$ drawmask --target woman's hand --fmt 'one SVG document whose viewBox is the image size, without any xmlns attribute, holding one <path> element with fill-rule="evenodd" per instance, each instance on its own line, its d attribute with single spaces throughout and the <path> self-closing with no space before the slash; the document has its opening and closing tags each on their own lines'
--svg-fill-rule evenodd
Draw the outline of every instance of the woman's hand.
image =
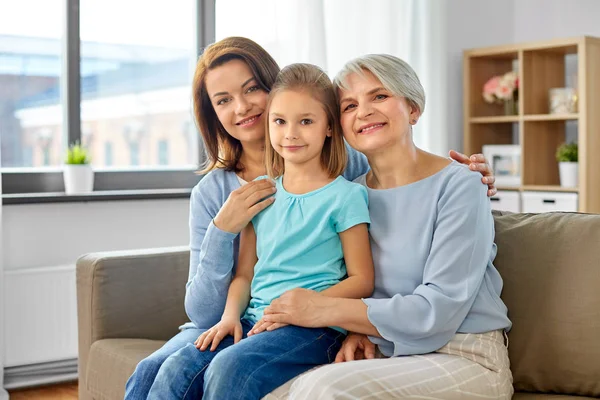
<svg viewBox="0 0 600 400">
<path fill-rule="evenodd" d="M 231 192 L 228 198 L 219 211 L 213 221 L 214 225 L 218 228 L 224 231 L 236 234 L 240 232 L 252 219 L 256 215 L 270 205 L 275 201 L 275 196 L 270 196 L 276 192 L 275 183 L 269 179 L 260 179 L 249 183 Z"/>
<path fill-rule="evenodd" d="M 212 342 L 212 345 L 209 351 L 215 351 L 220 342 L 228 335 L 234 336 L 234 343 L 238 343 L 243 337 L 243 332 L 241 323 L 239 318 L 231 317 L 223 317 L 220 322 L 200 335 L 194 343 L 195 347 L 204 352 Z"/>
<path fill-rule="evenodd" d="M 265 310 L 263 318 L 265 322 L 280 323 L 305 327 L 321 327 L 325 326 L 319 320 L 320 311 L 324 310 L 324 302 L 331 299 L 315 291 L 304 289 L 294 289 L 285 293 L 281 296 L 273 301 Z"/>
<path fill-rule="evenodd" d="M 461 153 L 451 150 L 448 155 L 453 159 L 463 164 L 468 165 L 471 170 L 479 172 L 483 175 L 482 182 L 488 186 L 488 191 L 487 193 L 488 197 L 492 197 L 497 193 L 497 189 L 495 186 L 495 177 L 492 169 L 485 158 L 482 154 L 474 154 L 469 157 Z"/>
<path fill-rule="evenodd" d="M 248 336 L 251 336 L 255 334 L 260 333 L 266 330 L 267 331 L 272 331 L 288 325 L 289 324 L 282 323 L 268 322 L 264 320 L 264 318 L 260 320 L 253 326 L 253 327 L 248 334 Z"/>
<path fill-rule="evenodd" d="M 336 356 L 335 363 L 339 363 L 349 361 L 375 358 L 375 345 L 370 341 L 366 335 L 355 333 L 350 333 L 346 338 Z"/>
</svg>

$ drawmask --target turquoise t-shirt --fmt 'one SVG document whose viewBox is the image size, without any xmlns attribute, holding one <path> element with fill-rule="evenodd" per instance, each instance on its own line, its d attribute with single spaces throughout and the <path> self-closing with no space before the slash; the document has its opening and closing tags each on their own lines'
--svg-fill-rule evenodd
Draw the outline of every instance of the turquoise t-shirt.
<svg viewBox="0 0 600 400">
<path fill-rule="evenodd" d="M 254 275 L 251 286 L 251 299 L 243 318 L 256 322 L 262 317 L 265 308 L 275 299 L 287 291 L 296 288 L 303 288 L 318 291 L 322 291 L 341 282 L 347 275 L 339 233 L 361 223 L 370 223 L 367 192 L 364 186 L 349 181 L 340 176 L 332 182 L 314 191 L 299 195 L 288 193 L 283 186 L 281 176 L 275 180 L 277 191 L 275 195 L 276 201 L 252 220 L 257 238 L 257 251 L 258 261 L 254 269 Z"/>
</svg>

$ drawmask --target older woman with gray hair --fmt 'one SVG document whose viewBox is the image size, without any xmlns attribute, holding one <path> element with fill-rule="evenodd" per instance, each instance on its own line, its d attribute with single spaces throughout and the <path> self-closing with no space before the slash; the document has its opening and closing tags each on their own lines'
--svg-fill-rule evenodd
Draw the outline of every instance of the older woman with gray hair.
<svg viewBox="0 0 600 400">
<path fill-rule="evenodd" d="M 371 170 L 354 180 L 368 188 L 371 221 L 370 232 L 376 279 L 372 298 L 358 299 L 332 298 L 304 289 L 294 289 L 273 302 L 264 315 L 265 323 L 285 323 L 308 327 L 338 326 L 352 332 L 337 355 L 336 363 L 318 368 L 277 389 L 272 395 L 297 399 L 391 399 L 406 398 L 451 399 L 511 398 L 513 391 L 505 333 L 511 326 L 506 307 L 500 298 L 503 282 L 493 263 L 496 254 L 493 219 L 485 187 L 480 184 L 480 176 L 459 163 L 422 151 L 413 142 L 412 126 L 417 123 L 425 108 L 425 94 L 416 74 L 406 62 L 389 55 L 369 55 L 350 61 L 335 78 L 344 135 L 350 145 L 367 156 Z M 256 327 L 256 334 L 266 327 Z"/>
</svg>

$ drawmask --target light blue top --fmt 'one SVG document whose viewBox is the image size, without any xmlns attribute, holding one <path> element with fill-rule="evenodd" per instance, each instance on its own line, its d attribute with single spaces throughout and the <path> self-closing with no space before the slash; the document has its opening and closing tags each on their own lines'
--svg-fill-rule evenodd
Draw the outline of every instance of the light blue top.
<svg viewBox="0 0 600 400">
<path fill-rule="evenodd" d="M 284 189 L 282 176 L 275 180 L 277 190 L 275 202 L 252 220 L 256 234 L 258 261 L 255 266 L 251 289 L 251 299 L 244 317 L 256 323 L 262 317 L 264 310 L 273 300 L 289 290 L 300 288 L 314 290 L 319 292 L 337 284 L 347 275 L 339 233 L 359 224 L 370 222 L 367 196 L 367 192 L 364 186 L 351 182 L 340 176 L 332 182 L 316 190 L 303 194 L 291 194 Z"/>
<path fill-rule="evenodd" d="M 375 289 L 372 298 L 362 300 L 368 305 L 368 318 L 384 338 L 370 337 L 384 355 L 393 356 L 429 353 L 442 347 L 457 333 L 478 333 L 510 328 L 511 323 L 507 316 L 507 309 L 500 298 L 503 282 L 492 262 L 497 254 L 494 239 L 494 224 L 486 186 L 481 184 L 481 175 L 454 161 L 437 173 L 412 184 L 384 190 L 367 189 L 369 198 L 371 222 L 370 228 L 371 244 L 375 269 Z M 365 175 L 354 181 L 366 186 Z"/>
<path fill-rule="evenodd" d="M 230 283 L 237 263 L 239 242 L 238 235 L 225 232 L 216 227 L 212 221 L 232 191 L 241 187 L 235 172 L 217 169 L 204 176 L 202 180 L 193 188 L 190 200 L 190 215 L 189 219 L 190 237 L 190 264 L 188 281 L 186 285 L 185 304 L 185 310 L 191 322 L 184 325 L 183 329 L 191 327 L 204 328 L 209 328 L 220 321 L 224 308 Z M 343 176 L 351 181 L 368 171 L 368 163 L 365 156 L 351 148 L 347 144 L 348 156 L 348 164 Z"/>
</svg>

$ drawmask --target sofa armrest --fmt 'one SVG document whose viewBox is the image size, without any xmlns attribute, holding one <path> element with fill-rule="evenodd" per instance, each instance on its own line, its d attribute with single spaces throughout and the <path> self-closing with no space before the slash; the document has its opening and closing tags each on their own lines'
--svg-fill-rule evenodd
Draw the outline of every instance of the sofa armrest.
<svg viewBox="0 0 600 400">
<path fill-rule="evenodd" d="M 184 308 L 185 285 L 188 277 L 189 261 L 189 247 L 171 247 L 169 248 L 96 253 L 85 255 L 78 259 L 76 267 L 79 357 L 80 369 L 85 369 L 89 348 L 97 340 L 108 338 L 142 338 L 160 340 L 167 340 L 176 334 L 180 325 L 188 321 Z"/>
</svg>

